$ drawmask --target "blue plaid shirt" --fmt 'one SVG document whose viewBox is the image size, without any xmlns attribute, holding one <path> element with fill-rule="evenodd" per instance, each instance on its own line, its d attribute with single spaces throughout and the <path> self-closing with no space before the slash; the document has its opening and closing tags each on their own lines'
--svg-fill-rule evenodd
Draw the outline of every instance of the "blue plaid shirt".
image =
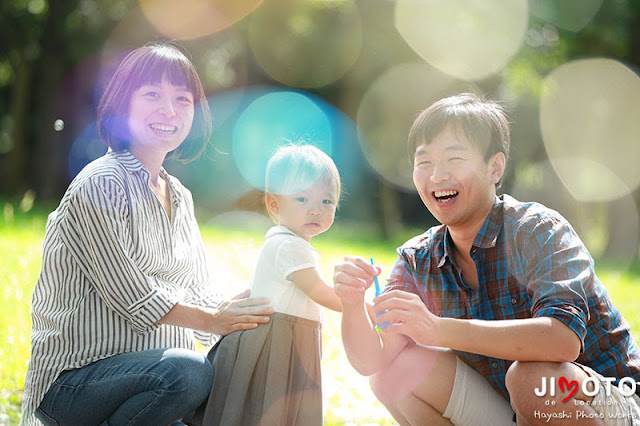
<svg viewBox="0 0 640 426">
<path fill-rule="evenodd" d="M 537 203 L 521 203 L 506 194 L 496 198 L 493 208 L 475 239 L 471 252 L 479 277 L 479 288 L 475 289 L 467 285 L 452 255 L 454 247 L 446 225 L 435 226 L 425 233 L 410 240 L 398 249 L 398 257 L 384 291 L 403 290 L 419 295 L 429 310 L 438 316 L 465 319 L 497 320 L 542 317 L 556 318 L 575 332 L 582 342 L 582 350 L 577 362 L 590 367 L 606 377 L 632 377 L 640 381 L 640 349 L 631 335 L 629 327 L 609 297 L 594 271 L 594 262 L 586 248 L 569 223 L 558 213 Z M 465 352 L 455 351 L 459 357 L 483 376 L 500 394 L 509 399 L 505 384 L 506 372 L 512 361 L 504 360 Z"/>
</svg>

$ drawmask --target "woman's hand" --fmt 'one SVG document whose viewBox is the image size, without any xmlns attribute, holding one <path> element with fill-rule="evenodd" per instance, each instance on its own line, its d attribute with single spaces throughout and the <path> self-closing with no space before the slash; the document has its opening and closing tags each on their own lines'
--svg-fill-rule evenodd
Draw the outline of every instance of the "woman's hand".
<svg viewBox="0 0 640 426">
<path fill-rule="evenodd" d="M 424 346 L 441 346 L 440 322 L 440 318 L 428 310 L 421 298 L 413 293 L 397 290 L 382 294 L 373 300 L 375 304 L 373 308 L 374 313 L 378 314 L 376 321 L 379 323 L 389 322 L 389 325 L 381 329 L 383 333 L 403 334 L 409 337 L 418 344 Z"/>
<path fill-rule="evenodd" d="M 248 289 L 228 300 L 224 302 L 213 310 L 213 317 L 211 321 L 211 330 L 214 334 L 225 335 L 238 330 L 246 330 L 255 328 L 262 323 L 266 323 L 271 319 L 267 316 L 274 312 L 273 308 L 269 306 L 270 300 L 264 297 L 258 298 L 249 298 L 250 290 Z"/>
<path fill-rule="evenodd" d="M 247 289 L 229 300 L 222 303 L 217 308 L 206 308 L 180 302 L 175 305 L 165 316 L 158 321 L 160 323 L 199 330 L 214 334 L 225 335 L 238 330 L 246 330 L 255 328 L 261 323 L 269 322 L 269 315 L 275 311 L 267 304 L 271 303 L 268 298 L 249 298 L 250 290 Z"/>
</svg>

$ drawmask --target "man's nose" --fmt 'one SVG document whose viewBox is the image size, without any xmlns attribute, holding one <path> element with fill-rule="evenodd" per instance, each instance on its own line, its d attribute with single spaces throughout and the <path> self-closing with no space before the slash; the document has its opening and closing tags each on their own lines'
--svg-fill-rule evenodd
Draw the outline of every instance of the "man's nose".
<svg viewBox="0 0 640 426">
<path fill-rule="evenodd" d="M 434 165 L 432 171 L 430 178 L 432 182 L 437 183 L 444 181 L 449 178 L 449 172 L 447 167 L 441 164 L 437 164 L 439 165 Z"/>
</svg>

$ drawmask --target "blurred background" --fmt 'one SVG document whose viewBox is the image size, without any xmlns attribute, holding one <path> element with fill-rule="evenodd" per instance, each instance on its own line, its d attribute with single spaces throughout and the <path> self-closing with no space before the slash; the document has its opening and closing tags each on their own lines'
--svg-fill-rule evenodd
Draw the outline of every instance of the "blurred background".
<svg viewBox="0 0 640 426">
<path fill-rule="evenodd" d="M 503 102 L 512 122 L 512 155 L 501 190 L 521 200 L 536 200 L 561 212 L 572 223 L 595 257 L 611 258 L 626 266 L 638 260 L 640 181 L 640 80 L 637 73 L 640 62 L 640 0 L 185 0 L 4 0 L 0 5 L 0 192 L 5 220 L 18 208 L 27 210 L 40 203 L 54 207 L 71 180 L 85 164 L 106 152 L 95 130 L 96 105 L 115 67 L 129 50 L 151 41 L 175 40 L 188 50 L 205 86 L 216 127 L 208 151 L 198 160 L 186 165 L 169 163 L 165 166 L 192 190 L 202 225 L 238 214 L 240 222 L 247 220 L 247 211 L 261 212 L 260 195 L 265 162 L 278 144 L 305 141 L 321 147 L 334 158 L 343 177 L 345 192 L 336 223 L 370 224 L 373 231 L 391 239 L 406 225 L 424 229 L 435 223 L 415 192 L 405 146 L 408 130 L 417 114 L 439 98 L 468 90 Z"/>
</svg>

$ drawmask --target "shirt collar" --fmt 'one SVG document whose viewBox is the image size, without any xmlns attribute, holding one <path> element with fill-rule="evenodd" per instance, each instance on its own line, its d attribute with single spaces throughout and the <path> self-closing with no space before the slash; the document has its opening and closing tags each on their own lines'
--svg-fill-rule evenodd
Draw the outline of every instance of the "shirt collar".
<svg viewBox="0 0 640 426">
<path fill-rule="evenodd" d="M 473 246 L 484 249 L 496 246 L 498 237 L 503 225 L 503 218 L 504 214 L 503 207 L 503 198 L 496 196 L 492 208 L 484 222 L 474 241 Z M 446 261 L 453 253 L 454 248 L 452 239 L 448 227 L 444 226 L 442 256 L 438 263 L 438 267 L 442 267 Z"/>
<path fill-rule="evenodd" d="M 299 239 L 305 243 L 315 252 L 319 252 L 312 247 L 310 243 L 298 235 L 285 226 L 281 225 L 277 225 L 270 228 L 267 232 L 265 236 L 265 240 L 274 236 L 281 235 L 288 235 L 293 236 Z"/>
<path fill-rule="evenodd" d="M 278 235 L 290 235 L 302 239 L 299 235 L 295 234 L 295 233 L 285 226 L 281 225 L 277 225 L 270 228 L 267 232 L 265 236 L 265 239 Z"/>
<path fill-rule="evenodd" d="M 474 242 L 473 246 L 480 248 L 488 248 L 496 246 L 498 237 L 503 226 L 504 221 L 503 220 L 504 214 L 502 197 L 495 196 L 493 206 L 483 225 L 477 235 Z"/>
<path fill-rule="evenodd" d="M 109 148 L 108 153 L 114 157 L 126 170 L 132 173 L 135 173 L 140 171 L 144 171 L 147 177 L 149 176 L 148 170 L 146 168 L 136 157 L 127 150 L 120 150 L 116 151 Z"/>
<path fill-rule="evenodd" d="M 127 150 L 121 150 L 115 151 L 110 148 L 106 154 L 111 154 L 126 170 L 133 174 L 141 173 L 148 185 L 150 175 L 148 169 L 132 154 Z M 162 166 L 160 169 L 160 176 L 164 178 L 170 188 L 170 191 L 173 196 L 174 203 L 177 205 L 182 199 L 182 195 L 180 191 L 178 191 L 172 178 Z"/>
</svg>

